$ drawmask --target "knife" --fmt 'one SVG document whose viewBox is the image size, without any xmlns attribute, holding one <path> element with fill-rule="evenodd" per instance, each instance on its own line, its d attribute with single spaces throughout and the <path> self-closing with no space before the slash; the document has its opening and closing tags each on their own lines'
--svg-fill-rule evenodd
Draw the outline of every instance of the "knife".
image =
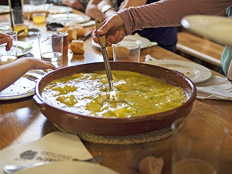
<svg viewBox="0 0 232 174">
<path fill-rule="evenodd" d="M 82 38 L 80 39 L 83 41 L 84 41 L 90 37 L 92 33 L 90 30 L 87 34 L 84 34 L 86 35 Z"/>
</svg>

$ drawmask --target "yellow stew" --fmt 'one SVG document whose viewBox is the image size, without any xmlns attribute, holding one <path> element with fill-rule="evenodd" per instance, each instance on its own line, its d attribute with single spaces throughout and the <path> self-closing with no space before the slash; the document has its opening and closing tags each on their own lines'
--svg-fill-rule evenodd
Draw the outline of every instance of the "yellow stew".
<svg viewBox="0 0 232 174">
<path fill-rule="evenodd" d="M 117 97 L 121 100 L 117 101 L 113 101 L 109 100 L 108 83 L 106 75 L 104 71 L 97 71 L 92 73 L 79 73 L 53 81 L 45 86 L 42 92 L 42 96 L 46 102 L 61 109 L 75 113 L 85 115 L 104 117 L 131 117 L 157 113 L 173 109 L 183 104 L 188 99 L 182 89 L 152 77 L 138 73 L 126 71 L 112 71 Z"/>
</svg>

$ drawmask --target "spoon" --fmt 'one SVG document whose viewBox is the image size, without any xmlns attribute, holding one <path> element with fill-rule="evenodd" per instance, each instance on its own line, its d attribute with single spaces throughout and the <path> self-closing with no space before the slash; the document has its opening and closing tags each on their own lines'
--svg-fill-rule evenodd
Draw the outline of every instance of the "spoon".
<svg viewBox="0 0 232 174">
<path fill-rule="evenodd" d="M 5 165 L 3 169 L 3 172 L 7 174 L 12 173 L 25 169 L 38 166 L 40 165 L 47 164 L 47 162 L 39 162 L 37 163 L 32 164 L 18 165 Z M 99 163 L 103 160 L 104 156 L 105 155 L 100 154 L 96 156 L 95 157 L 83 160 L 81 160 L 77 158 L 72 159 L 72 161 L 87 162 Z"/>
<path fill-rule="evenodd" d="M 118 101 L 114 87 L 114 84 L 111 70 L 110 66 L 109 61 L 106 50 L 106 39 L 105 35 L 101 36 L 97 35 L 103 56 L 105 65 L 107 77 L 109 85 L 109 88 L 110 100 L 117 101 Z M 97 18 L 95 21 L 96 26 L 96 30 L 97 30 L 102 26 L 102 22 L 101 19 Z"/>
</svg>

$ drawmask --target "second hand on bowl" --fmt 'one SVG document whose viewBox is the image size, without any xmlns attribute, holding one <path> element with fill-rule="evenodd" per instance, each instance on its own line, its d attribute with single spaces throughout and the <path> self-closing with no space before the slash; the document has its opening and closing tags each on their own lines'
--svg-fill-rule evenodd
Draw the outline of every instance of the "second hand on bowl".
<svg viewBox="0 0 232 174">
<path fill-rule="evenodd" d="M 106 50 L 106 39 L 105 35 L 101 36 L 97 35 L 103 56 L 104 61 L 106 70 L 107 77 L 109 85 L 109 88 L 110 100 L 117 101 L 118 101 L 114 87 L 114 84 L 111 70 L 110 66 L 109 61 Z M 101 19 L 97 18 L 95 21 L 96 26 L 96 30 L 97 30 L 102 26 L 102 22 Z"/>
</svg>

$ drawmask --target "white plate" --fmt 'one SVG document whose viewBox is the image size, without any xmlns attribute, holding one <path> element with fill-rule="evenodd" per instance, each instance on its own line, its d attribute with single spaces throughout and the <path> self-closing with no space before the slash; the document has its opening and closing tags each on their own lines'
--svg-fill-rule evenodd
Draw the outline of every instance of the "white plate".
<svg viewBox="0 0 232 174">
<path fill-rule="evenodd" d="M 47 17 L 47 21 L 50 22 L 61 23 L 63 24 L 67 22 L 71 22 L 76 23 L 74 22 L 78 23 L 82 23 L 86 22 L 90 20 L 90 17 L 86 15 L 72 14 L 72 13 L 70 14 L 60 14 L 50 15 Z"/>
<path fill-rule="evenodd" d="M 201 65 L 194 63 L 186 61 L 176 60 L 157 60 L 153 61 L 145 62 L 146 64 L 150 64 L 159 66 L 170 69 L 175 70 L 182 73 L 191 80 L 194 82 L 192 83 L 200 83 L 205 81 L 211 78 L 212 74 L 212 72 L 207 68 Z"/>
<path fill-rule="evenodd" d="M 151 46 L 151 44 L 150 40 L 144 37 L 143 37 L 136 33 L 137 34 L 131 35 L 126 36 L 123 40 L 138 40 L 141 42 L 141 46 L 142 50 L 144 48 L 146 48 Z M 157 46 L 157 43 L 155 42 L 154 41 L 153 44 L 154 46 L 155 44 L 156 43 Z"/>
<path fill-rule="evenodd" d="M 10 10 L 9 6 L 5 5 L 0 5 L 0 14 L 9 13 L 10 11 Z"/>
<path fill-rule="evenodd" d="M 211 39 L 221 43 L 222 44 L 224 44 L 232 46 L 232 18 L 215 16 L 199 15 L 190 15 L 192 16 L 187 16 L 182 19 L 181 24 L 186 28 L 200 35 L 209 37 Z"/>
<path fill-rule="evenodd" d="M 14 173 L 17 174 L 43 174 L 41 173 L 48 174 L 118 174 L 118 173 L 109 168 L 102 166 L 98 164 L 83 162 L 53 162 L 46 164 L 31 168 Z"/>
<path fill-rule="evenodd" d="M 51 4 L 45 4 L 34 6 L 33 6 L 29 4 L 25 4 L 23 7 L 24 12 L 30 12 L 32 9 L 33 7 L 33 10 L 38 11 L 48 11 L 50 13 L 56 14 L 61 13 L 65 13 L 72 12 L 72 8 L 64 6 L 59 6 Z"/>
<path fill-rule="evenodd" d="M 26 42 L 21 41 L 17 41 L 17 48 L 16 50 L 16 45 L 14 45 L 12 46 L 12 50 L 11 55 L 16 55 L 18 56 L 16 57 L 22 56 L 26 54 L 31 52 L 32 48 L 33 48 L 32 45 Z M 6 44 L 3 44 L 1 45 L 0 46 L 1 47 L 0 50 L 3 49 L 5 49 Z M 17 50 L 17 54 L 16 53 Z"/>
<path fill-rule="evenodd" d="M 40 70 L 31 70 L 19 79 L 14 83 L 2 91 L 0 93 L 0 100 L 10 100 L 23 98 L 34 95 L 34 89 L 36 84 L 39 79 L 43 77 L 46 73 Z"/>
<path fill-rule="evenodd" d="M 26 42 L 21 41 L 17 41 L 17 45 L 18 47 L 17 52 L 17 56 L 22 56 L 26 54 L 31 52 L 33 48 L 32 45 Z"/>
<path fill-rule="evenodd" d="M 130 35 L 126 36 L 123 40 L 138 40 L 141 42 L 141 46 L 142 50 L 144 48 L 150 47 L 151 45 L 151 43 L 149 39 L 139 36 L 141 35 L 136 34 L 134 35 Z M 91 42 L 93 46 L 98 47 L 100 48 L 99 44 L 96 43 L 92 40 Z M 153 42 L 152 46 L 155 45 L 157 45 L 157 43 Z"/>
</svg>

